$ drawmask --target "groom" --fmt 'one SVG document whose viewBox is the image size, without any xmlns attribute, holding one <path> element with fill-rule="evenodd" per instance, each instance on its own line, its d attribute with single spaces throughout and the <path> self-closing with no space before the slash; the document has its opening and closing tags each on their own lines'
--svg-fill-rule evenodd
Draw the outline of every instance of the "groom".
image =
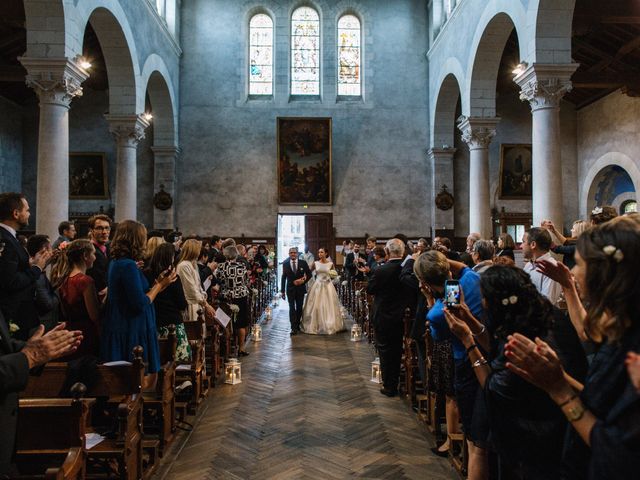
<svg viewBox="0 0 640 480">
<path fill-rule="evenodd" d="M 303 303 L 306 290 L 305 284 L 311 279 L 311 272 L 307 263 L 303 260 L 298 258 L 298 250 L 295 246 L 289 249 L 289 258 L 283 262 L 283 271 L 281 281 L 281 294 L 283 299 L 288 297 L 289 307 L 289 314 L 291 326 L 291 335 L 296 335 L 300 327 L 301 320 L 303 309 Z"/>
</svg>

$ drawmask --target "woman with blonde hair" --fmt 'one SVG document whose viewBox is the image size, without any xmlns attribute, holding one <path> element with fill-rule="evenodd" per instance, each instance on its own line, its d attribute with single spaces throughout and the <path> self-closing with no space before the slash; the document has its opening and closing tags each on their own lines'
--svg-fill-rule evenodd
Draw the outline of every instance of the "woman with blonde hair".
<svg viewBox="0 0 640 480">
<path fill-rule="evenodd" d="M 146 229 L 144 225 L 132 220 L 123 220 L 118 225 L 111 243 L 110 254 L 112 259 L 109 265 L 108 278 L 108 292 L 105 317 L 101 341 L 102 357 L 105 361 L 133 361 L 133 348 L 139 345 L 143 347 L 143 357 L 147 366 L 147 374 L 155 374 L 160 368 L 159 347 L 157 337 L 155 311 L 152 304 L 158 294 L 177 278 L 172 268 L 160 273 L 151 286 L 137 265 L 144 257 L 146 241 Z M 147 380 L 147 387 L 152 386 L 155 381 L 155 375 Z"/>
<path fill-rule="evenodd" d="M 155 251 L 161 244 L 165 243 L 164 237 L 154 236 L 147 240 L 145 251 L 145 265 L 149 266 L 148 265 Z"/>
<path fill-rule="evenodd" d="M 548 220 L 542 222 L 542 227 L 548 230 L 551 235 L 553 240 L 556 245 L 551 248 L 554 254 L 563 255 L 563 263 L 570 269 L 574 267 L 575 265 L 574 257 L 577 241 L 580 235 L 586 231 L 591 225 L 589 222 L 581 220 L 574 221 L 571 230 L 570 237 L 564 237 L 556 228 L 553 222 Z"/>
<path fill-rule="evenodd" d="M 181 251 L 176 271 L 182 283 L 184 294 L 188 304 L 188 317 L 190 321 L 195 321 L 198 317 L 198 311 L 203 310 L 207 316 L 212 317 L 214 314 L 213 307 L 207 303 L 207 296 L 201 284 L 197 262 L 202 246 L 202 241 L 195 239 L 188 239 L 182 245 Z"/>
</svg>

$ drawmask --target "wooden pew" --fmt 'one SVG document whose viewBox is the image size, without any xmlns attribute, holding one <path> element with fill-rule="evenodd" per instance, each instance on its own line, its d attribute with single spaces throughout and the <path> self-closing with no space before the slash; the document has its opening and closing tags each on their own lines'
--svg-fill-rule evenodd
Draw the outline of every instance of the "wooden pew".
<svg viewBox="0 0 640 480">
<path fill-rule="evenodd" d="M 159 349 L 161 364 L 155 392 L 143 392 L 144 408 L 144 435 L 153 434 L 158 436 L 160 456 L 163 456 L 175 436 L 176 426 L 176 405 L 175 390 L 176 368 L 175 360 L 177 341 L 174 325 L 170 325 L 167 338 L 159 338 Z"/>
<path fill-rule="evenodd" d="M 205 336 L 206 332 L 205 319 L 203 314 L 199 314 L 197 320 L 184 322 L 185 328 L 192 352 L 192 360 L 190 366 L 181 365 L 176 368 L 176 381 L 180 382 L 188 379 L 192 384 L 191 396 L 188 400 L 188 406 L 190 413 L 195 413 L 198 407 L 208 393 L 208 387 L 209 381 L 206 375 L 205 352 Z"/>
<path fill-rule="evenodd" d="M 74 399 L 20 399 L 18 414 L 16 449 L 14 460 L 20 474 L 19 479 L 30 479 L 43 478 L 47 480 L 79 480 L 85 478 L 87 454 L 85 446 L 85 436 L 90 406 L 94 403 L 94 400 L 84 400 L 80 398 L 86 393 L 86 387 L 80 383 L 75 383 L 71 389 Z"/>
<path fill-rule="evenodd" d="M 121 480 L 142 479 L 144 475 L 143 466 L 142 397 L 141 393 L 144 371 L 144 364 L 142 356 L 142 346 L 134 347 L 134 363 L 118 362 L 114 365 L 97 365 L 88 385 L 86 395 L 90 397 L 99 397 L 103 400 L 96 402 L 91 411 L 90 422 L 87 426 L 87 432 L 108 433 L 105 439 L 87 451 L 88 464 L 115 462 L 118 476 Z M 48 363 L 42 370 L 39 375 L 30 377 L 26 390 L 21 394 L 21 398 L 47 398 L 63 396 L 68 373 L 68 365 L 64 363 Z"/>
</svg>

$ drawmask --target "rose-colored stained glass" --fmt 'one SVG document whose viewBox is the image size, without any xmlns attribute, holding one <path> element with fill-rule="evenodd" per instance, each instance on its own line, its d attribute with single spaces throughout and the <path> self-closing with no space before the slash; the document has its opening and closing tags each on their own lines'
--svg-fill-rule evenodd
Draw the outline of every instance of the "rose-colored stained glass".
<svg viewBox="0 0 640 480">
<path fill-rule="evenodd" d="M 310 7 L 302 7 L 295 10 L 292 15 L 291 34 L 291 95 L 319 95 L 320 89 L 320 25 L 318 13 Z"/>
<path fill-rule="evenodd" d="M 361 27 L 359 19 L 353 15 L 343 15 L 338 22 L 338 95 L 347 96 L 357 96 L 361 95 Z"/>
<path fill-rule="evenodd" d="M 257 14 L 251 18 L 250 25 L 250 49 L 249 56 L 250 60 L 249 71 L 249 94 L 254 95 L 272 95 L 273 91 L 273 21 L 267 14 Z"/>
</svg>

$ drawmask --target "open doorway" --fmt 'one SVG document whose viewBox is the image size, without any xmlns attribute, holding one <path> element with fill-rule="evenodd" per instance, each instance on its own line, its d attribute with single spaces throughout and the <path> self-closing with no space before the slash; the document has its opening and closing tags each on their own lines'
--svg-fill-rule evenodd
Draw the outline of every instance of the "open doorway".
<svg viewBox="0 0 640 480">
<path fill-rule="evenodd" d="M 293 247 L 297 247 L 299 252 L 304 252 L 306 234 L 305 225 L 305 215 L 284 215 L 282 214 L 278 216 L 277 243 L 277 250 L 278 278 L 280 278 L 282 271 L 282 262 L 288 258 L 289 249 Z"/>
</svg>

